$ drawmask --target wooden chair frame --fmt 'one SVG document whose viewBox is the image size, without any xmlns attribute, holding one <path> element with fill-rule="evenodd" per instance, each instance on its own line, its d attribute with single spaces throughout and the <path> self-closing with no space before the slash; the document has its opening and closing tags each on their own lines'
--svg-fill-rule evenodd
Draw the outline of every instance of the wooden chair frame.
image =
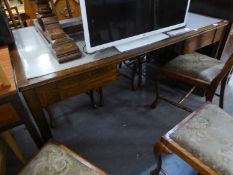
<svg viewBox="0 0 233 175">
<path fill-rule="evenodd" d="M 166 68 L 162 68 L 159 72 L 156 77 L 156 83 L 155 87 L 156 91 L 156 97 L 154 101 L 150 107 L 155 108 L 158 104 L 160 99 L 161 99 L 188 112 L 193 112 L 193 110 L 181 104 L 185 101 L 184 100 L 188 98 L 195 89 L 196 88 L 200 88 L 204 89 L 206 93 L 205 94 L 206 101 L 212 102 L 214 96 L 217 88 L 221 81 L 221 87 L 220 94 L 219 105 L 222 109 L 224 106 L 224 99 L 225 89 L 229 74 L 231 70 L 233 63 L 233 54 L 226 62 L 223 68 L 219 74 L 213 79 L 211 83 L 209 83 L 200 79 L 189 76 L 179 73 L 168 70 Z M 162 76 L 166 76 L 173 79 L 184 82 L 193 86 L 194 87 L 177 102 L 175 102 L 161 96 L 160 95 L 160 87 L 159 89 L 160 84 L 160 80 Z"/>
<path fill-rule="evenodd" d="M 160 171 L 161 172 L 166 175 L 167 174 L 169 174 L 163 169 L 162 168 L 162 161 L 161 154 L 164 153 L 174 153 L 177 155 L 189 164 L 202 175 L 218 175 L 218 173 L 211 168 L 195 157 L 184 148 L 174 141 L 170 136 L 180 128 L 184 125 L 197 114 L 200 110 L 204 108 L 208 103 L 202 105 L 199 109 L 192 113 L 177 125 L 166 134 L 160 138 L 159 142 L 157 142 L 154 146 L 154 153 L 157 160 L 157 167 L 151 173 L 151 175 L 159 175 Z"/>
</svg>

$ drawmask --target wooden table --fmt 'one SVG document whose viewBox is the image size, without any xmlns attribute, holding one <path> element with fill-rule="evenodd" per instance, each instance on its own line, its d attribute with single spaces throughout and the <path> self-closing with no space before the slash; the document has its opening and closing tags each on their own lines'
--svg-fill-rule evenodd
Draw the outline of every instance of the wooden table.
<svg viewBox="0 0 233 175">
<path fill-rule="evenodd" d="M 41 147 L 43 143 L 41 138 L 39 134 L 29 116 L 27 112 L 25 107 L 22 102 L 19 95 L 15 84 L 13 71 L 10 60 L 9 52 L 7 47 L 0 47 L 0 63 L 4 70 L 9 81 L 11 85 L 10 87 L 1 87 L 0 90 L 0 115 L 1 113 L 0 120 L 0 132 L 1 132 L 5 131 L 22 124 L 26 124 L 25 125 L 37 146 Z"/>
<path fill-rule="evenodd" d="M 156 50 L 168 46 L 179 43 L 180 49 L 187 53 L 217 42 L 221 45 L 221 42 L 225 32 L 224 32 L 228 24 L 228 21 L 220 20 L 217 24 L 213 24 L 201 27 L 184 34 L 166 39 L 146 46 L 122 53 L 118 52 L 113 52 L 113 50 L 109 48 L 109 54 L 104 58 L 100 59 L 87 63 L 74 66 L 68 69 L 55 72 L 29 79 L 27 79 L 25 66 L 23 66 L 23 62 L 16 47 L 11 47 L 11 55 L 18 86 L 24 97 L 36 121 L 45 142 L 46 141 L 53 136 L 52 135 L 48 124 L 46 120 L 42 109 L 47 106 L 69 97 L 85 92 L 90 89 L 106 85 L 117 78 L 116 71 L 116 65 L 121 62 Z M 101 52 L 95 54 L 95 58 L 103 56 Z M 108 52 L 108 49 L 102 52 Z M 84 55 L 83 59 L 85 59 Z"/>
</svg>

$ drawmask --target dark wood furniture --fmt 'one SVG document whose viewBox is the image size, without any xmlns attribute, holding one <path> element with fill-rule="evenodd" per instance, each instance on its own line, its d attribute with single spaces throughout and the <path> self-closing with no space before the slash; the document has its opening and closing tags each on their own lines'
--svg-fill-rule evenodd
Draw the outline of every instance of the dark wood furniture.
<svg viewBox="0 0 233 175">
<path fill-rule="evenodd" d="M 231 146 L 227 146 L 228 141 L 230 141 L 232 131 L 232 117 L 217 106 L 209 103 L 206 103 L 187 117 L 168 132 L 158 140 L 154 146 L 154 153 L 157 160 L 157 167 L 151 173 L 151 175 L 159 175 L 161 171 L 164 174 L 168 174 L 162 167 L 162 153 L 169 154 L 174 153 L 185 161 L 201 174 L 204 175 L 209 175 L 228 174 L 232 173 L 232 159 L 228 159 L 228 155 L 229 155 L 232 148 Z"/>
<path fill-rule="evenodd" d="M 38 9 L 37 12 L 37 19 L 34 20 L 34 24 L 37 31 L 41 33 L 43 37 L 44 37 L 51 47 L 50 48 L 59 63 L 63 63 L 69 61 L 80 58 L 82 54 L 79 49 L 79 47 L 73 39 L 68 36 L 62 28 L 59 22 L 57 14 L 55 10 L 56 3 L 51 2 L 54 9 L 51 9 L 48 4 L 44 1 L 38 1 L 37 4 Z M 51 127 L 55 127 L 55 121 L 52 113 L 49 107 L 49 103 L 45 108 L 48 114 L 50 121 L 50 123 Z M 90 97 L 92 105 L 95 109 L 96 105 L 94 97 L 94 90 L 89 90 L 87 93 Z M 69 14 L 66 18 L 72 17 L 70 3 L 74 3 L 73 1 L 69 2 L 70 1 L 66 1 L 66 5 L 68 9 Z M 103 102 L 102 88 L 100 86 L 98 89 L 98 93 L 100 97 L 100 103 L 102 106 Z"/>
<path fill-rule="evenodd" d="M 32 160 L 19 172 L 19 175 L 24 175 L 41 174 L 41 175 L 49 172 L 50 175 L 55 175 L 59 174 L 68 175 L 83 175 L 81 174 L 90 175 L 108 175 L 104 171 L 98 168 L 83 158 L 81 157 L 76 153 L 65 146 L 59 143 L 54 141 L 50 141 L 50 142 L 46 144 Z"/>
<path fill-rule="evenodd" d="M 31 120 L 25 107 L 22 102 L 18 93 L 14 79 L 13 69 L 12 68 L 9 54 L 8 47 L 4 46 L 6 47 L 0 47 L 0 63 L 2 67 L 6 73 L 7 78 L 9 81 L 10 87 L 9 85 L 5 86 L 1 84 L 0 89 L 0 115 L 1 113 L 0 122 L 0 132 L 1 132 L 5 131 L 22 124 L 26 124 L 25 125 L 37 146 L 41 147 L 43 143 L 40 136 L 35 127 L 35 126 Z"/>
<path fill-rule="evenodd" d="M 95 61 L 79 65 L 66 70 L 59 71 L 31 79 L 27 79 L 23 65 L 22 60 L 19 55 L 16 47 L 11 47 L 11 52 L 12 62 L 14 66 L 15 73 L 18 86 L 24 97 L 33 115 L 45 142 L 52 137 L 51 133 L 42 109 L 61 100 L 87 91 L 91 89 L 101 87 L 117 79 L 116 70 L 116 65 L 124 61 L 156 50 L 168 46 L 180 43 L 184 49 L 190 47 L 186 43 L 195 43 L 195 48 L 192 47 L 193 50 L 200 48 L 213 43 L 220 43 L 225 30 L 228 25 L 228 21 L 221 20 L 215 25 L 204 26 L 196 30 L 174 37 L 133 50 L 127 52 L 121 53 L 111 48 L 94 55 Z M 198 40 L 198 38 L 205 38 L 205 40 Z M 81 59 L 85 59 L 84 55 Z"/>
<path fill-rule="evenodd" d="M 37 15 L 37 19 L 35 19 L 34 24 L 38 32 L 41 32 L 42 36 L 44 36 L 46 40 L 50 45 L 51 46 L 50 48 L 56 57 L 58 62 L 62 63 L 76 59 L 80 58 L 82 56 L 78 46 L 75 41 L 66 34 L 59 23 L 59 21 L 56 15 L 50 7 L 48 1 L 47 3 L 42 0 L 37 2 L 37 7 L 38 5 Z"/>
<path fill-rule="evenodd" d="M 223 80 L 221 84 L 220 99 L 220 107 L 224 108 L 223 107 L 224 99 L 223 101 L 224 95 L 224 90 L 226 85 L 227 79 L 229 72 L 231 73 L 231 67 L 229 67 L 226 73 L 226 77 L 222 77 L 216 81 L 215 81 L 207 87 L 207 83 L 200 82 L 200 80 L 193 77 L 188 77 L 181 73 L 174 73 L 174 71 L 170 71 L 168 70 L 162 69 L 156 79 L 156 92 L 157 96 L 155 100 L 151 106 L 154 108 L 157 104 L 159 99 L 164 99 L 165 100 L 170 103 L 177 106 L 189 111 L 193 111 L 192 110 L 180 104 L 192 93 L 192 91 L 197 87 L 204 87 L 204 89 L 208 89 L 209 93 L 206 93 L 206 101 L 212 101 L 216 88 L 220 80 Z M 213 0 L 204 0 L 206 1 L 198 0 L 192 0 L 191 3 L 190 11 L 197 13 L 203 14 L 219 18 L 223 18 L 229 20 L 229 25 L 225 30 L 225 34 L 221 36 L 223 45 L 219 45 L 215 48 L 216 50 L 212 56 L 225 62 L 230 58 L 233 53 L 233 27 L 232 23 L 233 19 L 233 2 L 229 0 L 223 0 L 221 1 L 217 0 L 211 1 Z M 183 81 L 190 84 L 195 86 L 177 103 L 162 97 L 159 98 L 159 78 L 163 75 L 179 80 Z M 178 51 L 185 54 L 195 51 L 196 46 L 197 42 L 193 43 L 188 41 L 185 45 L 187 47 L 183 48 L 180 44 L 177 48 Z M 206 36 L 201 39 L 206 41 L 212 37 Z M 206 43 L 202 42 L 201 45 Z M 199 40 L 198 36 L 196 39 Z"/>
<path fill-rule="evenodd" d="M 223 109 L 224 99 L 224 95 L 226 83 L 230 72 L 233 65 L 233 55 L 228 59 L 224 66 L 222 66 L 222 62 L 206 56 L 202 54 L 195 53 L 179 56 L 173 60 L 160 70 L 156 77 L 156 97 L 154 101 L 151 106 L 153 109 L 157 106 L 160 99 L 164 100 L 176 106 L 188 111 L 192 112 L 192 110 L 182 104 L 186 98 L 188 98 L 195 89 L 196 88 L 201 88 L 205 90 L 205 94 L 206 100 L 212 102 L 214 96 L 217 88 L 220 83 L 221 83 L 219 106 Z M 174 102 L 166 98 L 160 96 L 160 87 L 159 89 L 160 80 L 163 75 L 169 78 L 184 82 L 192 86 L 192 89 L 186 94 L 184 96 L 179 102 Z M 197 70 L 202 71 L 195 73 L 190 66 L 193 66 Z M 196 66 L 204 66 L 199 70 Z M 205 73 L 205 75 L 202 74 Z"/>
</svg>

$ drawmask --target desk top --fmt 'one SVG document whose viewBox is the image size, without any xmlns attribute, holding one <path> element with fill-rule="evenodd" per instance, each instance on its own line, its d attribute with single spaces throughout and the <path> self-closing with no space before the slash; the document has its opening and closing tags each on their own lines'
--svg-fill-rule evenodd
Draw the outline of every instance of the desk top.
<svg viewBox="0 0 233 175">
<path fill-rule="evenodd" d="M 97 52 L 92 55 L 88 55 L 84 53 L 82 58 L 69 62 L 61 64 L 58 63 L 52 54 L 48 46 L 39 33 L 37 33 L 33 27 L 26 28 L 13 31 L 16 43 L 16 48 L 11 48 L 11 54 L 13 63 L 16 73 L 17 81 L 18 85 L 21 90 L 30 88 L 58 80 L 67 76 L 71 76 L 74 72 L 76 74 L 89 71 L 109 64 L 115 63 L 119 63 L 123 61 L 143 54 L 149 52 L 177 43 L 201 34 L 227 25 L 229 21 L 224 21 L 220 19 L 213 18 L 201 15 L 193 14 L 190 13 L 188 17 L 187 23 L 187 27 L 193 30 L 181 35 L 173 37 L 145 46 L 136 49 L 121 53 L 114 48 L 110 48 Z M 72 36 L 77 42 L 81 50 L 84 48 L 84 43 L 82 34 L 77 34 Z"/>
<path fill-rule="evenodd" d="M 11 84 L 11 86 L 6 88 L 0 88 L 0 98 L 10 95 L 16 92 L 16 87 L 14 79 L 13 71 L 10 60 L 9 51 L 7 46 L 3 46 L 5 47 L 0 47 L 0 64 L 1 64 L 3 69 L 6 74 L 7 77 Z"/>
</svg>

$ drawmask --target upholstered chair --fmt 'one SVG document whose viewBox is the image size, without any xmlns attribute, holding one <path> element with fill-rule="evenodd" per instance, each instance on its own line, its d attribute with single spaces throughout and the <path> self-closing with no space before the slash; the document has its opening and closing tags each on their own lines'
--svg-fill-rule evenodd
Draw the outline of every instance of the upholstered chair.
<svg viewBox="0 0 233 175">
<path fill-rule="evenodd" d="M 162 68 L 159 72 L 156 77 L 156 97 L 151 107 L 154 108 L 158 105 L 159 100 L 162 99 L 170 103 L 187 111 L 193 112 L 191 111 L 193 110 L 181 104 L 196 88 L 201 88 L 205 90 L 205 94 L 206 100 L 212 102 L 214 96 L 217 88 L 220 83 L 221 83 L 219 106 L 223 109 L 224 101 L 224 96 L 225 88 L 228 76 L 233 64 L 233 56 L 230 57 L 225 63 L 221 61 L 199 53 L 195 52 L 193 53 L 179 56 L 175 58 Z M 160 89 L 159 87 L 161 76 L 165 76 L 188 84 L 194 86 L 188 93 L 184 95 L 184 97 L 177 102 L 174 102 L 170 100 L 160 96 Z"/>
<path fill-rule="evenodd" d="M 46 144 L 32 160 L 20 171 L 19 175 L 107 175 L 105 172 L 91 164 L 91 163 L 84 159 L 74 152 L 63 145 L 55 142 L 54 141 L 50 141 L 50 142 Z"/>
<path fill-rule="evenodd" d="M 197 110 L 195 111 L 186 118 L 163 136 L 160 139 L 154 146 L 154 152 L 158 160 L 156 169 L 150 173 L 153 175 L 157 175 L 161 172 L 166 175 L 167 173 L 162 167 L 162 160 L 161 153 L 173 153 L 180 157 L 194 168 L 198 172 L 203 175 L 232 175 L 233 173 L 233 117 L 226 113 L 222 109 L 215 105 L 210 103 L 206 103 Z"/>
</svg>

